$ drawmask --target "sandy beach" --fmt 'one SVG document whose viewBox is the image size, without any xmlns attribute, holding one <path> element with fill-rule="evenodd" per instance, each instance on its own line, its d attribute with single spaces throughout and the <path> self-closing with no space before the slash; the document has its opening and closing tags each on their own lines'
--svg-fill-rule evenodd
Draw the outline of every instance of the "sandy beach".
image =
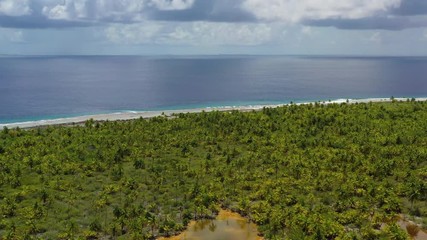
<svg viewBox="0 0 427 240">
<path fill-rule="evenodd" d="M 23 128 L 21 129 L 41 127 L 52 125 L 62 125 L 81 124 L 88 120 L 92 119 L 95 121 L 108 121 L 129 120 L 141 118 L 151 118 L 163 115 L 169 117 L 175 114 L 186 113 L 194 113 L 218 111 L 231 111 L 235 110 L 240 111 L 246 111 L 259 110 L 265 107 L 272 108 L 289 105 L 290 104 L 278 104 L 274 105 L 259 105 L 237 106 L 210 107 L 202 108 L 155 111 L 129 111 L 105 114 L 87 115 L 74 117 L 53 119 L 33 121 L 0 124 L 1 130 L 5 127 L 10 128 Z M 323 104 L 344 103 L 348 102 L 350 104 L 358 103 L 381 102 L 390 102 L 391 98 L 367 98 L 365 99 L 338 99 L 330 101 L 318 101 L 317 103 Z M 312 104 L 317 102 L 304 102 L 300 103 L 295 103 L 296 105 L 307 104 Z M 405 101 L 409 98 L 395 98 L 396 101 Z M 427 98 L 416 98 L 415 101 L 427 101 Z"/>
</svg>

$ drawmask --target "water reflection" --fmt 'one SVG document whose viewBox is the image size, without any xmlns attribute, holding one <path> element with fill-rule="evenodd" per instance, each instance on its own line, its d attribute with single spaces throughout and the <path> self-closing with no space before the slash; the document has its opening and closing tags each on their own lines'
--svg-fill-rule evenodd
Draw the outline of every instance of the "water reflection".
<svg viewBox="0 0 427 240">
<path fill-rule="evenodd" d="M 187 230 L 180 235 L 169 238 L 162 238 L 162 240 L 219 240 L 217 239 L 226 240 L 258 240 L 263 239 L 258 236 L 258 233 L 256 225 L 252 223 L 249 223 L 247 219 L 235 213 L 229 211 L 221 210 L 215 220 L 208 220 L 192 221 L 189 226 Z"/>
</svg>

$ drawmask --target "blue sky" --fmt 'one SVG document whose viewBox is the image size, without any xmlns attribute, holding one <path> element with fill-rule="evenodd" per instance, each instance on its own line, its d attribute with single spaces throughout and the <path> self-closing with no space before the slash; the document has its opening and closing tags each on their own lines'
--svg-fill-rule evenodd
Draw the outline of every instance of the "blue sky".
<svg viewBox="0 0 427 240">
<path fill-rule="evenodd" d="M 49 55 L 80 55 L 129 54 L 144 55 L 167 54 L 316 54 L 329 55 L 427 55 L 427 0 L 0 0 L 0 54 Z"/>
</svg>

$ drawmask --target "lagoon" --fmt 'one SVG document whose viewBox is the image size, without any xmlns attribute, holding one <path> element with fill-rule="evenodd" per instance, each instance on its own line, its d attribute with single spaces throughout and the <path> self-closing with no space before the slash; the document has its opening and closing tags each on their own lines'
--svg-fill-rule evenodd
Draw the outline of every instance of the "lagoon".
<svg viewBox="0 0 427 240">
<path fill-rule="evenodd" d="M 258 232 L 257 227 L 254 223 L 250 222 L 245 218 L 236 213 L 231 212 L 226 210 L 221 210 L 215 220 L 206 220 L 193 221 L 189 224 L 188 229 L 179 235 L 168 238 L 161 238 L 158 240 L 219 240 L 217 239 L 226 240 L 262 240 L 262 237 L 258 236 Z"/>
</svg>

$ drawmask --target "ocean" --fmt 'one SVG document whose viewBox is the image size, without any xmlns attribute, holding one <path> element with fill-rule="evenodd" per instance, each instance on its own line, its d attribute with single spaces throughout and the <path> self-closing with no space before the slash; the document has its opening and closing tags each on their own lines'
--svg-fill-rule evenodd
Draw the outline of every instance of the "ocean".
<svg viewBox="0 0 427 240">
<path fill-rule="evenodd" d="M 168 56 L 155 57 L 135 56 L 51 56 L 29 57 L 0 57 L 0 123 L 7 123 L 126 111 L 138 111 L 161 110 L 207 107 L 252 105 L 312 101 L 324 101 L 338 99 L 354 99 L 380 97 L 427 97 L 427 57 L 370 57 L 288 56 Z"/>
</svg>

